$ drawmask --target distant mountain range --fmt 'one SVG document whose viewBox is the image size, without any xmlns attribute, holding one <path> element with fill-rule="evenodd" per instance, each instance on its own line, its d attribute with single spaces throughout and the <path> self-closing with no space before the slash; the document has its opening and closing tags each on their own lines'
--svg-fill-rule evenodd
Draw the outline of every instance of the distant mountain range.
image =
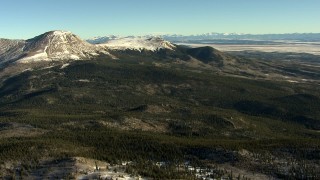
<svg viewBox="0 0 320 180">
<path fill-rule="evenodd" d="M 188 36 L 178 35 L 166 35 L 160 36 L 163 38 L 167 40 L 176 42 L 177 41 L 181 41 L 200 40 L 209 40 L 220 39 L 241 40 L 285 40 L 306 41 L 319 41 L 320 39 L 320 33 L 302 33 L 282 34 L 247 34 L 227 33 L 205 33 L 207 34 L 192 35 Z"/>
<path fill-rule="evenodd" d="M 309 42 L 320 41 L 320 33 L 298 33 L 276 34 L 249 34 L 229 33 L 204 33 L 206 34 L 188 35 L 169 34 L 163 35 L 156 35 L 168 41 L 175 42 L 184 42 L 204 40 L 250 40 L 271 41 L 281 40 L 296 41 L 305 41 Z M 97 37 L 90 39 L 86 40 L 89 42 L 94 44 L 98 44 L 106 41 L 114 39 L 119 38 L 119 36 L 111 35 L 112 36 Z M 143 37 L 152 37 L 155 35 L 147 35 Z"/>
</svg>

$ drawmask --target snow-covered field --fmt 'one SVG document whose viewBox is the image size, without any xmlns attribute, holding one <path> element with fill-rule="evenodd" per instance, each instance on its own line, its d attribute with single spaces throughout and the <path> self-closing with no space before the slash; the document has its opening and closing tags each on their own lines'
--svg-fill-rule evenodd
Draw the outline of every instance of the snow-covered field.
<svg viewBox="0 0 320 180">
<path fill-rule="evenodd" d="M 231 44 L 201 44 L 183 43 L 179 43 L 177 44 L 183 45 L 187 45 L 193 47 L 197 47 L 210 46 L 215 48 L 221 51 L 251 51 L 272 52 L 281 52 L 288 53 L 286 52 L 299 53 L 307 53 L 316 55 L 320 55 L 320 42 L 304 42 L 286 41 L 282 41 L 282 43 L 280 44 L 269 45 L 271 44 L 264 45 L 240 44 Z"/>
</svg>

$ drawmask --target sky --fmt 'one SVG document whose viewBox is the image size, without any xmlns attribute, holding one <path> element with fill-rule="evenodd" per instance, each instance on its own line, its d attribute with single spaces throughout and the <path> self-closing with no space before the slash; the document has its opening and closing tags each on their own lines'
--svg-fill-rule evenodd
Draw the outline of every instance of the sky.
<svg viewBox="0 0 320 180">
<path fill-rule="evenodd" d="M 320 33 L 320 0 L 0 0 L 0 38 L 21 39 L 27 39 L 51 30 L 67 30 L 76 34 L 85 39 L 97 36 L 114 35 L 118 35 L 125 36 L 129 35 L 162 34 L 180 34 L 184 35 L 208 33 L 208 32 L 265 34 L 276 33 Z"/>
</svg>

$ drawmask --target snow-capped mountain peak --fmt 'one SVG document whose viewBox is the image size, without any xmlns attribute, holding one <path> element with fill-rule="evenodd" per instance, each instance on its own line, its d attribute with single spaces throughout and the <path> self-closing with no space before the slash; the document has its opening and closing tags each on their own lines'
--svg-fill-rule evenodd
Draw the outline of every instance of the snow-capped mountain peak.
<svg viewBox="0 0 320 180">
<path fill-rule="evenodd" d="M 30 39 L 24 41 L 4 40 L 0 40 L 0 63 L 9 62 L 13 61 L 16 62 L 25 63 L 37 61 L 48 61 L 71 60 L 77 60 L 88 59 L 101 53 L 108 54 L 106 51 L 81 39 L 81 38 L 68 31 L 59 31 L 50 31 Z"/>
<path fill-rule="evenodd" d="M 92 54 L 93 54 L 97 51 L 96 47 L 82 40 L 77 36 L 67 31 L 50 31 L 34 38 L 27 40 L 25 45 L 24 50 L 27 51 L 27 55 L 22 59 L 18 61 L 23 62 L 42 60 L 61 60 L 72 59 L 77 60 L 87 58 Z"/>
</svg>

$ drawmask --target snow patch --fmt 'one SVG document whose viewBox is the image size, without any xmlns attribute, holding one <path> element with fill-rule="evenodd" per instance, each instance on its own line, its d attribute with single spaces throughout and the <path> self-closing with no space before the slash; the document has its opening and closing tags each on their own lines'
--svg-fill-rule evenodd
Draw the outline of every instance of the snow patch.
<svg viewBox="0 0 320 180">
<path fill-rule="evenodd" d="M 63 64 L 60 69 L 63 69 L 70 65 L 69 63 L 65 63 L 67 64 Z"/>
<path fill-rule="evenodd" d="M 19 60 L 20 63 L 25 63 L 39 61 L 47 61 L 49 60 L 47 54 L 45 53 L 40 53 L 36 54 L 32 56 L 26 57 Z"/>
<path fill-rule="evenodd" d="M 58 36 L 68 35 L 73 34 L 69 31 L 55 30 L 57 31 L 53 31 L 53 35 Z"/>
<path fill-rule="evenodd" d="M 52 67 L 56 67 L 54 66 L 49 66 L 47 67 L 42 68 L 42 70 L 54 68 Z"/>
<path fill-rule="evenodd" d="M 292 80 L 287 80 L 288 82 L 293 83 L 298 83 L 298 81 Z"/>
<path fill-rule="evenodd" d="M 24 70 L 21 72 L 33 71 L 33 69 L 32 68 L 28 68 Z"/>
<path fill-rule="evenodd" d="M 87 79 L 81 79 L 77 81 L 82 82 L 88 83 L 91 81 Z"/>
<path fill-rule="evenodd" d="M 79 56 L 75 55 L 71 55 L 70 58 L 74 60 L 79 60 L 81 58 Z"/>
</svg>

